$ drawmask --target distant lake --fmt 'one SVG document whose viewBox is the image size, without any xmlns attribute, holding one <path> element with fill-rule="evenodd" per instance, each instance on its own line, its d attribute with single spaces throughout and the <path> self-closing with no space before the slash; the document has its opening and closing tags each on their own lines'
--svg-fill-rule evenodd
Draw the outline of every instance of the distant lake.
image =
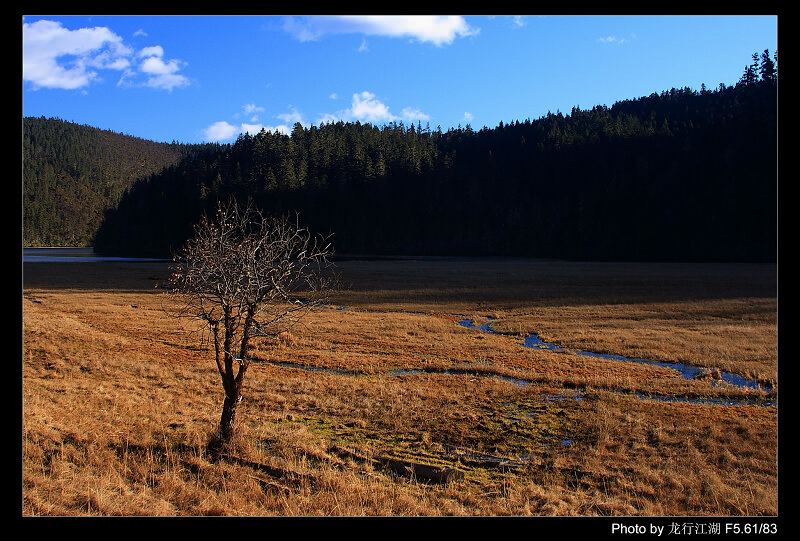
<svg viewBox="0 0 800 541">
<path fill-rule="evenodd" d="M 165 259 L 139 258 L 113 257 L 106 257 L 95 254 L 92 248 L 23 248 L 23 262 L 86 262 L 123 261 L 139 262 L 152 261 L 169 261 Z"/>
</svg>

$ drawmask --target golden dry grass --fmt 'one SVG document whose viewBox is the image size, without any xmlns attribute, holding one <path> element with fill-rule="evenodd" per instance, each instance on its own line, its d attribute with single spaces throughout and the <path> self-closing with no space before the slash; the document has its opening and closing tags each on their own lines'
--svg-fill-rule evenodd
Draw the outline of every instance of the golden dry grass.
<svg viewBox="0 0 800 541">
<path fill-rule="evenodd" d="M 154 286 L 166 277 L 166 266 L 156 263 L 25 264 L 23 298 L 22 441 L 23 515 L 777 515 L 777 408 L 751 405 L 729 407 L 642 400 L 619 391 L 690 396 L 766 396 L 763 392 L 713 386 L 706 380 L 683 380 L 664 368 L 584 357 L 573 352 L 581 349 L 689 363 L 777 381 L 777 298 L 774 265 L 587 264 L 551 261 L 432 259 L 345 262 L 339 265 L 346 286 L 329 307 L 315 312 L 289 334 L 256 343 L 240 412 L 238 440 L 221 460 L 212 460 L 205 449 L 221 413 L 222 389 L 213 362 L 192 331 L 164 311 L 170 299 Z M 391 473 L 376 460 L 381 456 L 452 468 L 465 474 L 449 484 L 433 484 Z M 533 332 L 568 349 L 559 353 L 519 347 L 520 336 Z M 456 324 L 464 316 L 484 321 L 489 315 L 498 334 L 479 333 Z M 310 371 L 279 364 L 289 362 L 331 370 Z M 518 386 L 495 375 L 527 379 L 532 384 Z M 508 459 L 503 469 L 486 456 Z M 414 370 L 392 376 L 392 369 Z"/>
</svg>

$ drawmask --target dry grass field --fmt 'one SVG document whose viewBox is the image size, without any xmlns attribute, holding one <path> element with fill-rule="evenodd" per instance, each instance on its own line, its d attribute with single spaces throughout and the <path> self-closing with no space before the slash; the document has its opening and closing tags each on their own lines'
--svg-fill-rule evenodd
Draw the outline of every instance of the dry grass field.
<svg viewBox="0 0 800 541">
<path fill-rule="evenodd" d="M 170 297 L 157 287 L 168 275 L 165 263 L 25 263 L 23 271 L 22 320 L 22 511 L 25 516 L 82 515 L 413 516 L 428 515 L 685 516 L 776 515 L 778 511 L 777 356 L 777 271 L 775 265 L 571 263 L 544 260 L 428 258 L 342 261 L 338 265 L 344 284 L 331 305 L 309 314 L 291 333 L 253 345 L 235 445 L 217 460 L 205 448 L 218 424 L 224 394 L 211 355 L 193 328 L 168 315 Z M 703 377 L 688 380 L 665 367 L 579 355 L 582 350 L 702 366 Z M 719 369 L 757 380 L 770 389 L 742 388 L 717 382 Z M 564 348 L 558 351 L 522 347 L 522 338 L 531 332 Z M 483 324 L 491 319 L 493 334 L 458 325 L 465 318 Z M 727 398 L 734 405 L 712 405 L 695 401 L 707 397 Z"/>
</svg>

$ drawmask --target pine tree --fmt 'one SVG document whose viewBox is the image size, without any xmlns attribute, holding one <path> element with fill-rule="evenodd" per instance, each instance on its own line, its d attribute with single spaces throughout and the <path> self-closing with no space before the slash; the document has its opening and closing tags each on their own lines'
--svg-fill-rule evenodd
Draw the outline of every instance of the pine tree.
<svg viewBox="0 0 800 541">
<path fill-rule="evenodd" d="M 775 63 L 771 60 L 768 49 L 765 49 L 761 55 L 761 61 L 760 68 L 761 80 L 768 82 L 775 82 L 777 79 L 777 73 Z"/>
<path fill-rule="evenodd" d="M 751 85 L 758 82 L 759 72 L 759 58 L 757 53 L 753 53 L 752 57 L 753 61 L 751 65 L 745 66 L 743 74 L 739 82 L 745 85 Z"/>
<path fill-rule="evenodd" d="M 759 76 L 759 69 L 760 59 L 758 53 L 752 53 L 752 62 L 750 68 L 753 74 L 754 82 L 758 82 Z"/>
</svg>

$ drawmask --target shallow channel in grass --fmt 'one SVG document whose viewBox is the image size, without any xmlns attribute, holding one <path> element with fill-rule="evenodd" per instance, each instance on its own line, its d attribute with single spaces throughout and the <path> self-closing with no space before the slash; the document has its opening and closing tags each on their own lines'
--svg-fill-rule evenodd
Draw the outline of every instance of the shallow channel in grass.
<svg viewBox="0 0 800 541">
<path fill-rule="evenodd" d="M 582 350 L 577 350 L 573 352 L 580 355 L 618 361 L 642 363 L 671 369 L 677 371 L 685 379 L 696 379 L 706 371 L 698 367 L 676 362 L 663 362 L 640 358 L 630 358 L 618 355 L 599 353 Z M 769 385 L 763 384 L 728 372 L 720 371 L 719 376 L 721 381 L 740 387 L 764 390 L 769 393 L 773 388 Z M 542 341 L 537 334 L 532 333 L 524 338 L 523 347 L 543 349 L 558 351 L 565 349 L 557 345 Z M 462 319 L 458 323 L 467 328 L 474 329 L 494 334 L 498 334 L 491 328 L 492 318 L 488 318 L 489 322 L 479 325 L 474 325 L 474 321 L 470 319 Z M 717 381 L 712 381 L 711 385 L 716 385 Z"/>
<path fill-rule="evenodd" d="M 726 406 L 747 405 L 756 405 L 770 407 L 776 406 L 776 401 L 750 398 L 718 397 L 680 397 L 638 393 L 623 393 L 640 399 L 656 401 Z M 416 369 L 388 369 L 385 375 L 392 377 L 421 374 L 432 372 L 456 376 L 487 377 L 521 386 L 534 385 L 535 381 L 485 372 L 451 368 L 442 370 Z M 597 353 L 586 351 L 575 351 L 576 354 L 624 362 L 633 362 L 654 365 L 674 370 L 686 379 L 695 379 L 705 372 L 702 368 L 675 362 L 664 362 L 638 358 L 629 358 L 617 355 Z M 272 364 L 282 367 L 347 376 L 356 376 L 362 374 L 339 368 L 331 368 L 287 362 L 273 362 Z M 768 392 L 772 391 L 770 387 L 731 373 L 720 372 L 720 381 L 744 388 L 759 389 Z M 563 350 L 562 346 L 542 341 L 537 334 L 530 334 L 524 338 L 523 347 L 557 351 Z M 491 326 L 494 318 L 488 317 L 486 323 L 475 325 L 473 319 L 462 319 L 457 323 L 464 327 L 498 335 Z M 552 400 L 572 399 L 580 401 L 583 397 L 581 391 L 577 389 L 564 394 L 546 396 Z M 717 381 L 712 381 L 711 385 L 718 385 Z"/>
<path fill-rule="evenodd" d="M 727 406 L 748 405 L 755 405 L 767 407 L 777 407 L 777 401 L 748 397 L 689 397 L 673 396 L 636 392 L 618 392 L 641 399 L 653 401 Z M 707 369 L 678 362 L 668 362 L 581 350 L 569 350 L 578 355 L 616 361 L 646 364 L 675 370 L 683 378 L 689 380 L 698 379 L 707 373 Z M 394 376 L 414 375 L 433 372 L 449 375 L 467 375 L 473 377 L 487 377 L 521 386 L 533 384 L 535 381 L 482 371 L 452 369 L 435 370 L 427 369 L 389 369 L 385 375 Z M 736 374 L 719 370 L 709 383 L 714 387 L 723 383 L 742 388 L 758 390 L 771 393 L 773 389 L 771 385 L 746 378 Z M 281 367 L 348 376 L 355 376 L 364 374 L 340 368 L 333 368 L 287 362 L 269 362 Z M 522 347 L 559 352 L 567 349 L 556 344 L 544 341 L 535 333 L 529 333 L 523 340 Z M 463 318 L 457 321 L 460 326 L 470 329 L 497 335 L 503 335 L 492 327 L 495 317 L 485 316 L 486 322 L 476 325 L 473 319 L 462 316 L 457 316 Z M 582 391 L 576 389 L 554 398 L 582 400 Z M 340 305 L 333 307 L 339 310 L 348 310 L 349 306 Z M 415 315 L 428 316 L 426 312 L 410 312 Z M 367 311 L 381 313 L 380 309 Z"/>
</svg>

